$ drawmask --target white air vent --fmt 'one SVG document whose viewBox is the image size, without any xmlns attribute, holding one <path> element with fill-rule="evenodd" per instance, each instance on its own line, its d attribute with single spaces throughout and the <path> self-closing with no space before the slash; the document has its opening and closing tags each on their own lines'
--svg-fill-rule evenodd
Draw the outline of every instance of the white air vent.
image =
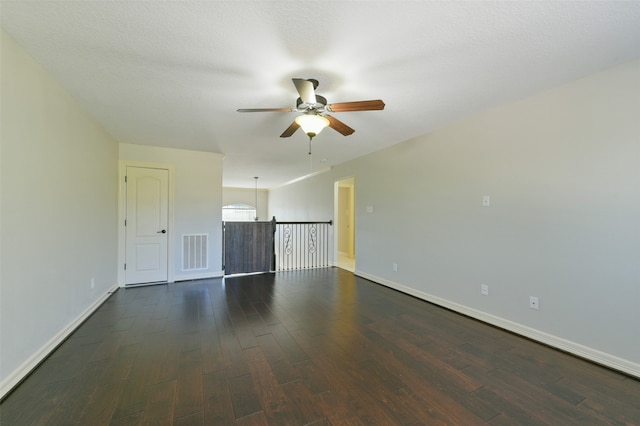
<svg viewBox="0 0 640 426">
<path fill-rule="evenodd" d="M 187 271 L 208 269 L 208 234 L 185 234 L 181 237 L 183 238 L 182 269 L 183 271 Z"/>
</svg>

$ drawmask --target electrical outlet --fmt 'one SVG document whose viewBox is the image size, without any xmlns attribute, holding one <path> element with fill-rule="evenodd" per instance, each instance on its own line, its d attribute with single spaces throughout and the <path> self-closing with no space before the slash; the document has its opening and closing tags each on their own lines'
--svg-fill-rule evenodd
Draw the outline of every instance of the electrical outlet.
<svg viewBox="0 0 640 426">
<path fill-rule="evenodd" d="M 489 294 L 489 286 L 485 284 L 482 284 L 481 287 L 481 294 L 485 296 L 488 296 Z"/>
<path fill-rule="evenodd" d="M 393 263 L 392 266 L 392 268 L 393 272 L 397 272 L 398 270 L 398 265 L 397 263 Z"/>
<path fill-rule="evenodd" d="M 538 297 L 530 296 L 530 301 L 529 305 L 531 309 L 539 310 L 539 301 Z"/>
</svg>

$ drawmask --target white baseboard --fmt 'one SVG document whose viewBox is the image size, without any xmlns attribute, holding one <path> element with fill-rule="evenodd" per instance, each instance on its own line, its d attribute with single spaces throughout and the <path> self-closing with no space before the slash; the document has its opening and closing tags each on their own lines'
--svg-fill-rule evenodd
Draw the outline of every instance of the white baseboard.
<svg viewBox="0 0 640 426">
<path fill-rule="evenodd" d="M 365 273 L 357 270 L 354 274 L 374 282 L 402 292 L 462 314 L 520 335 L 602 365 L 640 379 L 640 365 L 631 361 L 580 344 L 497 316 L 456 303 L 406 286 Z"/>
<path fill-rule="evenodd" d="M 213 278 L 219 278 L 224 276 L 224 271 L 216 271 L 212 272 L 207 272 L 193 274 L 177 275 L 174 276 L 174 282 L 182 281 L 202 279 Z"/>
<path fill-rule="evenodd" d="M 44 345 L 0 383 L 0 399 L 2 399 L 34 369 L 74 331 L 120 287 L 117 283 L 111 288 L 70 323 L 55 335 Z"/>
</svg>

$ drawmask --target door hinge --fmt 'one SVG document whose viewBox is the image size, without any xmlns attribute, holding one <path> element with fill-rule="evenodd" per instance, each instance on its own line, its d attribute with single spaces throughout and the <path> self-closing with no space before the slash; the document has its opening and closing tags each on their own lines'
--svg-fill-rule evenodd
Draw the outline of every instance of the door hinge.
<svg viewBox="0 0 640 426">
<path fill-rule="evenodd" d="M 125 174 L 124 181 L 126 184 L 127 182 L 127 177 Z"/>
<path fill-rule="evenodd" d="M 126 272 L 126 262 L 124 265 L 124 269 Z"/>
<path fill-rule="evenodd" d="M 124 226 L 127 226 L 127 221 L 125 218 L 124 222 Z"/>
</svg>

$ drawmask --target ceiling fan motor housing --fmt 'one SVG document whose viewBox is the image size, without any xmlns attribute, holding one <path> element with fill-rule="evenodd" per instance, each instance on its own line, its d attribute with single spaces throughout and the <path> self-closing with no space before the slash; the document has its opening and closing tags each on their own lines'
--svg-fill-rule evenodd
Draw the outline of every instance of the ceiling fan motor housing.
<svg viewBox="0 0 640 426">
<path fill-rule="evenodd" d="M 316 103 L 310 104 L 304 103 L 300 97 L 297 98 L 296 103 L 296 108 L 301 111 L 313 111 L 320 112 L 324 110 L 327 104 L 327 101 L 325 97 L 316 94 Z"/>
</svg>

